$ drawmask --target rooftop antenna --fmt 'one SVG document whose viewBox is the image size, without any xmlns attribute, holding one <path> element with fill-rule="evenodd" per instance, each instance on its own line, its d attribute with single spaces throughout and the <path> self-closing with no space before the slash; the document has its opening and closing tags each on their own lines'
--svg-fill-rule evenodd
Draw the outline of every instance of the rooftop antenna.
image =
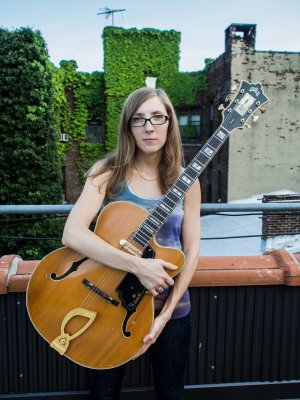
<svg viewBox="0 0 300 400">
<path fill-rule="evenodd" d="M 101 15 L 106 15 L 106 18 L 107 20 L 110 15 L 112 16 L 112 26 L 114 26 L 114 13 L 119 12 L 126 11 L 126 9 L 110 9 L 106 7 L 98 10 L 101 11 L 96 14 Z"/>
</svg>

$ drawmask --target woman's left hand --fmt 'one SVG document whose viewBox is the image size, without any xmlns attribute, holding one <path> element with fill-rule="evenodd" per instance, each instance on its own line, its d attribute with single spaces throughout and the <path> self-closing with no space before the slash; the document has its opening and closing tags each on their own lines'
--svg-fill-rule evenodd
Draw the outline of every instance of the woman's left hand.
<svg viewBox="0 0 300 400">
<path fill-rule="evenodd" d="M 146 352 L 151 345 L 154 344 L 164 328 L 167 322 L 162 316 L 158 315 L 154 320 L 152 328 L 149 334 L 144 337 L 143 341 L 145 345 L 142 349 L 134 358 L 135 359 L 139 357 Z"/>
</svg>

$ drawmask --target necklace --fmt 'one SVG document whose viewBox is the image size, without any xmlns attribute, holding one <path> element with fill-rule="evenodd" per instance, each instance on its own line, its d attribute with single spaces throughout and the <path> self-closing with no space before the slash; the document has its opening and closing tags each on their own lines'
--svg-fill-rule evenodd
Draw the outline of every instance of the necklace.
<svg viewBox="0 0 300 400">
<path fill-rule="evenodd" d="M 138 173 L 141 178 L 146 181 L 153 181 L 157 180 L 157 176 L 153 179 L 149 179 L 144 177 L 140 172 L 134 163 L 134 167 Z"/>
</svg>

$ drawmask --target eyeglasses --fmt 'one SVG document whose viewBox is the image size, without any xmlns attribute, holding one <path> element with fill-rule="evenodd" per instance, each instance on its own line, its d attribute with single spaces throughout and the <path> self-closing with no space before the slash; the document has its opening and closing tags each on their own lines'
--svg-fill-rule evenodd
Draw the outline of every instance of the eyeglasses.
<svg viewBox="0 0 300 400">
<path fill-rule="evenodd" d="M 146 125 L 147 121 L 148 121 L 153 125 L 162 125 L 166 123 L 169 119 L 169 118 L 170 117 L 159 114 L 158 114 L 149 118 L 139 117 L 132 117 L 129 121 L 130 126 L 133 127 L 142 127 Z"/>
</svg>

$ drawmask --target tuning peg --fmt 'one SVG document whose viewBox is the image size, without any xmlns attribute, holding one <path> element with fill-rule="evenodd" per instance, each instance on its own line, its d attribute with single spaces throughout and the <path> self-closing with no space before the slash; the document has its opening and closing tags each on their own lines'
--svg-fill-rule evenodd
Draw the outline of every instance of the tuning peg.
<svg viewBox="0 0 300 400">
<path fill-rule="evenodd" d="M 228 94 L 225 99 L 225 102 L 228 102 L 232 100 L 232 98 L 231 94 Z"/>
<path fill-rule="evenodd" d="M 253 121 L 254 122 L 256 122 L 259 118 L 260 117 L 256 115 L 252 115 Z"/>
<path fill-rule="evenodd" d="M 249 129 L 251 128 L 251 125 L 247 124 L 245 124 L 245 127 Z"/>
<path fill-rule="evenodd" d="M 218 108 L 218 110 L 222 111 L 222 110 L 226 109 L 225 108 L 223 104 L 220 104 Z"/>
<path fill-rule="evenodd" d="M 259 107 L 259 108 L 262 113 L 266 112 L 266 108 L 262 107 Z"/>
<path fill-rule="evenodd" d="M 231 92 L 236 92 L 237 90 L 237 86 L 235 85 L 234 84 L 231 88 Z"/>
</svg>

